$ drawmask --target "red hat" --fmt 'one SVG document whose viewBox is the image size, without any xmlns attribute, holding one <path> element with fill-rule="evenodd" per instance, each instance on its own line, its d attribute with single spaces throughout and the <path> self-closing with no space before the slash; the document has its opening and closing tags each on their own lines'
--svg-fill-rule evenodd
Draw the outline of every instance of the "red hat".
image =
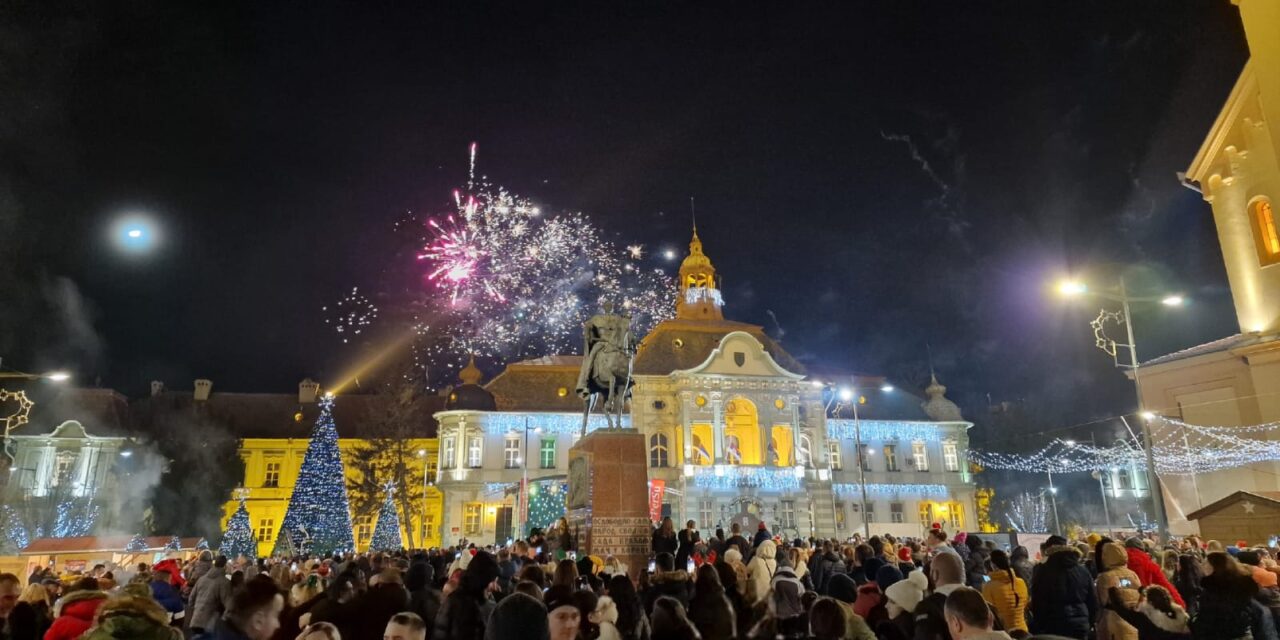
<svg viewBox="0 0 1280 640">
<path fill-rule="evenodd" d="M 766 529 L 766 525 L 764 521 L 760 521 L 758 525 L 758 529 L 760 530 L 764 530 Z"/>
<path fill-rule="evenodd" d="M 910 547 L 904 546 L 899 548 L 897 555 L 901 562 L 912 562 L 912 553 Z"/>
<path fill-rule="evenodd" d="M 937 522 L 933 522 L 931 525 L 931 529 L 940 530 L 942 527 L 941 523 Z"/>
</svg>

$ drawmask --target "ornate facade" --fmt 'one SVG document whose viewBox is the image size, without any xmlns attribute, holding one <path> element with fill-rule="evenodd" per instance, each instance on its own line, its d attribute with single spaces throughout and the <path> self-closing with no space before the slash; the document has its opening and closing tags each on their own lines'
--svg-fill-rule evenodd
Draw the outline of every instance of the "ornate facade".
<svg viewBox="0 0 1280 640">
<path fill-rule="evenodd" d="M 645 436 L 651 489 L 661 488 L 661 513 L 682 522 L 692 518 L 705 531 L 737 521 L 752 527 L 763 519 L 772 531 L 791 537 L 815 535 L 845 537 L 869 528 L 871 532 L 919 536 L 932 522 L 944 522 L 949 529 L 977 529 L 973 484 L 966 461 L 968 423 L 935 379 L 924 402 L 904 391 L 882 390 L 883 378 L 848 375 L 842 380 L 858 390 L 845 403 L 839 399 L 840 378 L 817 381 L 758 326 L 725 320 L 715 270 L 695 231 L 688 256 L 680 267 L 676 318 L 659 323 L 641 342 L 633 364 L 633 392 L 627 424 Z M 522 500 L 536 506 L 539 492 L 559 491 L 566 474 L 567 452 L 582 432 L 582 402 L 571 393 L 581 357 L 555 356 L 512 364 L 482 388 L 478 371 L 469 371 L 459 391 L 486 407 L 458 403 L 435 415 L 441 428 L 437 483 L 444 492 L 444 540 L 504 541 L 517 535 L 523 522 L 540 527 L 553 511 L 522 509 Z M 588 430 L 603 425 L 603 417 L 593 416 Z M 860 435 L 863 470 L 858 469 Z"/>
</svg>

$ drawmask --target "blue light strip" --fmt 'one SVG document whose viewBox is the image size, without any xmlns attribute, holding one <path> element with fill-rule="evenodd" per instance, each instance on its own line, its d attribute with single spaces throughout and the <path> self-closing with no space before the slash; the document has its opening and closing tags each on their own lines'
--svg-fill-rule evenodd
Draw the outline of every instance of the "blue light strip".
<svg viewBox="0 0 1280 640">
<path fill-rule="evenodd" d="M 484 426 L 485 433 L 492 435 L 501 435 L 509 433 L 522 433 L 527 425 L 530 430 L 541 428 L 541 434 L 565 434 L 580 433 L 582 426 L 582 414 L 546 413 L 525 413 L 515 414 L 493 413 L 483 413 L 480 420 Z M 590 432 L 607 426 L 606 416 L 598 414 L 592 414 L 588 422 L 587 431 Z M 629 415 L 623 415 L 622 424 L 624 428 L 630 428 L 631 421 Z"/>
<path fill-rule="evenodd" d="M 800 488 L 801 480 L 791 467 L 782 468 L 723 466 L 723 475 L 717 475 L 714 467 L 693 467 L 693 481 L 696 486 L 717 489 L 755 487 L 773 490 L 796 490 Z"/>
<path fill-rule="evenodd" d="M 868 494 L 917 495 L 924 497 L 949 497 L 949 491 L 945 485 L 937 484 L 879 484 L 867 483 L 866 488 Z M 833 490 L 839 495 L 860 495 L 861 487 L 858 483 L 834 483 Z"/>
<path fill-rule="evenodd" d="M 942 440 L 945 427 L 937 423 L 875 420 L 861 420 L 861 438 L 864 442 L 901 440 L 906 441 L 921 441 L 936 442 Z M 827 419 L 826 424 L 828 439 L 854 439 L 856 432 L 854 419 Z"/>
</svg>

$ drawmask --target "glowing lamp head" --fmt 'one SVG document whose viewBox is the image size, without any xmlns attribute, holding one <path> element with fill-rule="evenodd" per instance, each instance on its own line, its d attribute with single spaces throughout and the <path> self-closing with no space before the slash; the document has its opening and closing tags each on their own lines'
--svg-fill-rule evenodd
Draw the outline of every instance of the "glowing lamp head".
<svg viewBox="0 0 1280 640">
<path fill-rule="evenodd" d="M 1060 294 L 1068 297 L 1081 295 L 1087 292 L 1087 286 L 1082 282 L 1074 280 L 1064 280 L 1058 283 L 1057 289 Z"/>
<path fill-rule="evenodd" d="M 48 379 L 55 382 L 64 382 L 70 379 L 70 373 L 63 371 L 55 371 L 47 374 L 44 376 Z"/>
<path fill-rule="evenodd" d="M 852 389 L 846 388 L 841 388 L 839 391 L 839 397 L 842 401 L 847 402 L 851 401 L 854 396 Z"/>
<path fill-rule="evenodd" d="M 127 458 L 132 456 L 132 451 L 127 449 L 125 450 L 120 451 L 119 456 Z"/>
<path fill-rule="evenodd" d="M 1068 446 L 1075 446 L 1077 441 L 1070 439 L 1066 440 L 1064 440 L 1063 443 Z"/>
<path fill-rule="evenodd" d="M 1185 299 L 1183 296 L 1174 294 L 1165 297 L 1160 301 L 1163 305 L 1171 307 L 1179 307 L 1185 305 Z"/>
<path fill-rule="evenodd" d="M 885 384 L 880 387 L 880 391 L 886 393 L 891 392 L 895 390 L 894 386 L 890 384 Z"/>
<path fill-rule="evenodd" d="M 425 449 L 419 449 L 416 454 L 420 457 L 425 456 L 427 452 L 426 451 Z"/>
<path fill-rule="evenodd" d="M 676 259 L 677 255 L 675 251 L 671 249 L 666 249 L 663 253 L 664 258 L 669 261 Z"/>
<path fill-rule="evenodd" d="M 1148 411 L 1144 411 L 1140 414 L 1143 419 L 1148 421 L 1153 420 L 1156 416 L 1155 412 Z"/>
</svg>

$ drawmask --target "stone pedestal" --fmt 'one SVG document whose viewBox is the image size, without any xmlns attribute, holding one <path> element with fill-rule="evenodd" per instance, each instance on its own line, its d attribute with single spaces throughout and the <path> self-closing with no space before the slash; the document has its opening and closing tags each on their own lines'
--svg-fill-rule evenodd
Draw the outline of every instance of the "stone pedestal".
<svg viewBox="0 0 1280 640">
<path fill-rule="evenodd" d="M 647 456 L 644 437 L 634 429 L 601 429 L 585 435 L 569 452 L 569 490 L 566 499 L 566 514 L 571 528 L 577 533 L 578 552 L 603 557 L 611 554 L 627 565 L 629 574 L 634 580 L 646 566 L 651 537 L 648 498 Z"/>
</svg>

